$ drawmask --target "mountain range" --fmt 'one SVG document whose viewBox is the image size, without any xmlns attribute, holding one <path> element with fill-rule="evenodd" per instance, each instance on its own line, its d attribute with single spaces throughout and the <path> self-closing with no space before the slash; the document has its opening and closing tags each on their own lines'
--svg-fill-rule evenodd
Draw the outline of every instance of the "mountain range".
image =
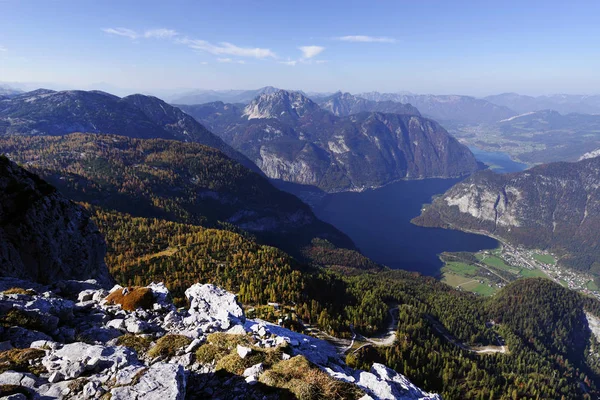
<svg viewBox="0 0 600 400">
<path fill-rule="evenodd" d="M 519 113 L 524 113 L 544 110 L 548 109 L 557 111 L 563 114 L 573 113 L 586 114 L 600 114 L 600 95 L 581 95 L 559 94 L 540 96 L 535 97 L 531 96 L 522 95 L 515 93 L 504 93 L 485 97 L 485 100 L 497 105 L 507 107 Z"/>
<path fill-rule="evenodd" d="M 56 91 L 42 89 L 21 94 L 8 99 L 0 100 L 0 135 L 62 135 L 75 132 L 116 134 L 134 138 L 159 138 L 199 143 L 218 149 L 247 167 L 259 172 L 254 164 L 192 118 L 178 109 L 169 105 L 156 97 L 141 95 L 132 95 L 122 98 L 107 93 L 95 91 Z"/>
<path fill-rule="evenodd" d="M 559 255 L 559 264 L 600 275 L 600 237 L 596 234 L 600 221 L 600 156 L 573 163 L 562 162 L 540 165 L 521 172 L 508 174 L 497 174 L 491 171 L 481 171 L 454 186 L 428 206 L 414 222 L 424 226 L 437 226 L 486 233 L 529 248 L 547 250 Z"/>
<path fill-rule="evenodd" d="M 432 118 L 450 126 L 457 124 L 488 123 L 497 121 L 511 117 L 518 113 L 504 106 L 497 105 L 485 100 L 469 96 L 455 95 L 427 95 L 405 94 L 389 93 L 369 92 L 355 95 L 358 97 L 373 101 L 391 101 L 410 104 L 415 107 L 425 116 Z"/>
<path fill-rule="evenodd" d="M 173 96 L 170 102 L 173 104 L 184 104 L 189 105 L 207 103 L 219 101 L 230 103 L 241 103 L 246 104 L 256 97 L 265 94 L 275 93 L 279 89 L 269 86 L 267 86 L 262 88 L 254 90 L 197 90 L 188 92 L 177 96 Z"/>
<path fill-rule="evenodd" d="M 503 152 L 520 161 L 530 164 L 535 164 L 562 161 L 576 161 L 585 154 L 600 149 L 600 115 L 595 115 L 572 113 L 565 115 L 553 110 L 540 110 L 515 116 L 490 124 L 482 124 L 470 126 L 453 131 L 454 135 L 462 141 L 489 151 Z"/>
<path fill-rule="evenodd" d="M 330 96 L 318 100 L 317 102 L 321 107 L 337 116 L 347 116 L 364 112 L 376 112 L 396 114 L 421 116 L 419 110 L 411 105 L 389 100 L 385 101 L 373 101 L 354 96 L 349 93 L 338 92 Z"/>
<path fill-rule="evenodd" d="M 418 179 L 432 177 L 454 177 L 469 174 L 477 169 L 478 165 L 470 151 L 454 139 L 435 121 L 421 117 L 412 106 L 404 105 L 393 105 L 395 110 L 409 110 L 405 115 L 376 112 L 363 112 L 339 118 L 300 93 L 280 90 L 274 93 L 261 95 L 245 106 L 218 102 L 209 104 L 180 107 L 257 164 L 268 177 L 301 184 L 316 186 L 327 191 L 360 190 L 365 188 L 380 186 L 399 179 Z M 377 103 L 358 101 L 365 106 L 371 106 Z M 357 100 L 351 96 L 337 95 L 348 100 Z"/>
</svg>

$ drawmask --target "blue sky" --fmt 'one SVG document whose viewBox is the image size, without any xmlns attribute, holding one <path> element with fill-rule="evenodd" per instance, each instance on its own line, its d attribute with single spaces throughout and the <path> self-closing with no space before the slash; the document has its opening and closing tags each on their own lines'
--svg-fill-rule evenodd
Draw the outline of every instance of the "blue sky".
<svg viewBox="0 0 600 400">
<path fill-rule="evenodd" d="M 417 93 L 454 93 L 480 95 L 511 91 L 527 94 L 572 93 L 600 93 L 600 1 L 438 1 L 434 0 L 362 1 L 229 1 L 29 1 L 0 0 L 0 82 L 39 82 L 66 87 L 90 88 L 102 83 L 129 91 L 179 91 L 192 88 L 215 89 L 249 89 L 268 85 L 310 91 L 411 91 Z"/>
</svg>

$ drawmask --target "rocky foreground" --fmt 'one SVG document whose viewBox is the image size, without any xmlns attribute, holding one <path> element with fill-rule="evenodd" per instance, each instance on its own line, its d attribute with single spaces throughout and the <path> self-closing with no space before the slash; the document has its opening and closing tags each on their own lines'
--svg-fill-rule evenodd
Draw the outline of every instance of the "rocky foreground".
<svg viewBox="0 0 600 400">
<path fill-rule="evenodd" d="M 401 375 L 381 364 L 373 364 L 370 372 L 354 370 L 346 366 L 329 343 L 291 331 L 265 321 L 247 319 L 233 294 L 209 284 L 191 286 L 185 293 L 190 305 L 190 309 L 178 309 L 172 304 L 168 290 L 161 284 L 153 284 L 145 288 L 124 288 L 118 285 L 107 291 L 93 281 L 63 281 L 47 286 L 12 278 L 0 278 L 0 395 L 12 399 L 181 399 L 185 398 L 260 399 L 293 398 L 442 399 L 439 395 L 423 392 Z"/>
</svg>

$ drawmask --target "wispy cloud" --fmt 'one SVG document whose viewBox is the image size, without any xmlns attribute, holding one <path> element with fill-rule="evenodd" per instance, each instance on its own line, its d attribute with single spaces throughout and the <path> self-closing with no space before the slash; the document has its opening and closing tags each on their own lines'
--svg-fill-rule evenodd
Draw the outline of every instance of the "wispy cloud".
<svg viewBox="0 0 600 400">
<path fill-rule="evenodd" d="M 291 66 L 295 66 L 298 62 L 298 60 L 289 60 L 287 61 L 279 61 L 280 64 Z"/>
<path fill-rule="evenodd" d="M 257 47 L 243 47 L 227 42 L 212 43 L 208 41 L 184 37 L 174 30 L 164 28 L 148 30 L 141 32 L 127 28 L 118 27 L 116 28 L 103 28 L 102 31 L 108 34 L 124 37 L 134 40 L 141 39 L 149 39 L 153 38 L 160 39 L 169 39 L 176 43 L 186 45 L 192 49 L 209 53 L 221 57 L 216 60 L 223 63 L 229 62 L 234 63 L 245 64 L 244 60 L 234 60 L 228 57 L 229 56 L 261 59 L 272 58 L 276 59 L 277 55 L 270 49 Z M 316 50 L 315 55 L 322 50 Z"/>
<path fill-rule="evenodd" d="M 145 31 L 144 36 L 146 38 L 162 38 L 160 39 L 168 38 L 172 38 L 178 35 L 178 32 L 174 30 L 170 29 L 160 28 L 162 29 L 157 29 L 149 30 Z"/>
<path fill-rule="evenodd" d="M 125 28 L 104 28 L 101 30 L 108 34 L 120 36 L 127 37 L 131 39 L 137 39 L 139 36 L 139 34 L 133 30 Z"/>
<path fill-rule="evenodd" d="M 1 45 L 0 46 L 0 52 L 5 52 L 9 50 L 5 47 Z"/>
<path fill-rule="evenodd" d="M 103 28 L 102 31 L 109 34 L 114 35 L 121 36 L 129 38 L 133 40 L 143 38 L 154 38 L 165 39 L 172 38 L 178 35 L 178 32 L 174 30 L 162 28 L 158 29 L 147 30 L 143 32 L 138 32 L 134 30 L 126 28 L 118 27 L 120 28 Z"/>
<path fill-rule="evenodd" d="M 242 47 L 226 42 L 221 42 L 217 44 L 214 44 L 204 40 L 184 38 L 179 40 L 178 42 L 186 45 L 193 49 L 206 52 L 215 55 L 222 56 L 226 55 L 229 56 L 248 57 L 260 59 L 269 58 L 277 58 L 276 54 L 268 48 L 248 47 Z"/>
<path fill-rule="evenodd" d="M 222 63 L 231 63 L 244 64 L 247 63 L 243 60 L 235 60 L 231 58 L 217 58 L 217 62 Z"/>
<path fill-rule="evenodd" d="M 303 58 L 305 59 L 309 59 L 314 57 L 321 53 L 325 50 L 325 47 L 312 45 L 313 46 L 303 46 L 299 47 L 299 50 L 301 50 L 303 54 Z"/>
<path fill-rule="evenodd" d="M 334 38 L 341 41 L 349 42 L 370 43 L 396 43 L 396 39 L 389 37 L 379 37 L 360 35 L 352 35 L 348 36 L 343 36 Z"/>
</svg>

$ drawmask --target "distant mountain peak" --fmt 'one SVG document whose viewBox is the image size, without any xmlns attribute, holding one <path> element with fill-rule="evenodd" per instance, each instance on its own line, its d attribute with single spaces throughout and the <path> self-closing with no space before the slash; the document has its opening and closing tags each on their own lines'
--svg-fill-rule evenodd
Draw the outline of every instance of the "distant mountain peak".
<svg viewBox="0 0 600 400">
<path fill-rule="evenodd" d="M 301 118 L 305 113 L 319 108 L 317 104 L 302 94 L 298 92 L 283 90 L 277 90 L 277 91 L 260 95 L 247 105 L 244 109 L 243 115 L 249 119 L 258 119 L 281 118 L 285 116 L 293 118 Z"/>
</svg>

